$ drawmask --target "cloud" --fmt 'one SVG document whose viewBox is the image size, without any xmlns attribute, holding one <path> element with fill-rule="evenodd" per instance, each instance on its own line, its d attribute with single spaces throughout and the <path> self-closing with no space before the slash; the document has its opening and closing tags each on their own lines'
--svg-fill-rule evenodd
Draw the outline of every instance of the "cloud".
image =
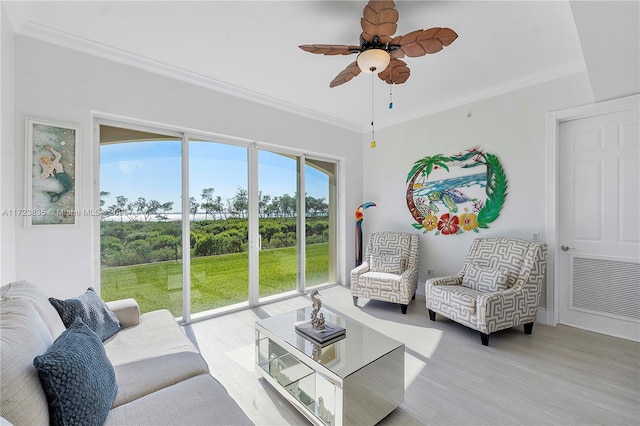
<svg viewBox="0 0 640 426">
<path fill-rule="evenodd" d="M 143 168 L 143 164 L 142 162 L 130 161 L 119 161 L 118 164 L 121 173 L 125 174 L 129 174 L 135 171 L 136 170 L 142 170 Z"/>
</svg>

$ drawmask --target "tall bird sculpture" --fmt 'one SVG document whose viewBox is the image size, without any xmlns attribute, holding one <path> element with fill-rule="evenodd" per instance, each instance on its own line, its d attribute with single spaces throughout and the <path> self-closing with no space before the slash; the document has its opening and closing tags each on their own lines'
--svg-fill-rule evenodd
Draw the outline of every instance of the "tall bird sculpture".
<svg viewBox="0 0 640 426">
<path fill-rule="evenodd" d="M 356 218 L 356 258 L 355 267 L 362 265 L 362 256 L 363 236 L 362 231 L 363 211 L 370 207 L 374 207 L 377 205 L 373 202 L 365 202 L 359 206 L 356 210 L 355 214 Z"/>
</svg>

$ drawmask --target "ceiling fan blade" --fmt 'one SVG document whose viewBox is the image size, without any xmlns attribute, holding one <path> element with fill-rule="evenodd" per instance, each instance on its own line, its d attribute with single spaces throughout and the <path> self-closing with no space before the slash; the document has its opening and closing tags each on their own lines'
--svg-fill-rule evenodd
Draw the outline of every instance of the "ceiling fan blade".
<svg viewBox="0 0 640 426">
<path fill-rule="evenodd" d="M 371 0 L 363 10 L 363 18 L 361 18 L 361 27 L 363 31 L 361 35 L 364 40 L 368 42 L 372 41 L 374 36 L 378 36 L 382 45 L 387 43 L 391 40 L 391 36 L 397 31 L 398 12 L 395 8 L 395 3 L 392 1 Z"/>
<path fill-rule="evenodd" d="M 316 54 L 331 55 L 349 55 L 354 53 L 360 50 L 360 47 L 355 45 L 341 45 L 319 44 L 311 44 L 309 45 L 301 45 L 298 47 L 305 51 Z"/>
<path fill-rule="evenodd" d="M 388 84 L 401 84 L 407 81 L 410 76 L 410 70 L 405 62 L 401 60 L 396 58 L 392 58 L 387 68 L 378 74 L 379 78 L 384 81 Z"/>
<path fill-rule="evenodd" d="M 409 33 L 403 36 L 396 36 L 390 42 L 391 45 L 398 45 L 401 47 L 390 54 L 392 57 L 401 58 L 405 56 L 412 57 L 417 57 L 438 52 L 455 41 L 458 36 L 456 32 L 449 28 L 434 27 L 426 30 L 417 30 Z"/>
<path fill-rule="evenodd" d="M 349 65 L 342 71 L 331 81 L 330 86 L 332 88 L 340 85 L 345 83 L 349 81 L 353 78 L 360 74 L 361 71 L 356 62 L 355 61 Z"/>
</svg>

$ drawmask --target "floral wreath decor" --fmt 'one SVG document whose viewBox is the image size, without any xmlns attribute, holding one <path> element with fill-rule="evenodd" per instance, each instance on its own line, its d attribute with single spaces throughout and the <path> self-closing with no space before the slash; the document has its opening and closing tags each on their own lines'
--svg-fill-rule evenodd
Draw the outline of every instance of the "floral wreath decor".
<svg viewBox="0 0 640 426">
<path fill-rule="evenodd" d="M 478 233 L 480 229 L 487 229 L 488 225 L 497 219 L 507 196 L 508 182 L 503 168 L 497 156 L 483 151 L 479 145 L 448 157 L 441 154 L 425 157 L 415 162 L 407 177 L 406 203 L 415 221 L 411 226 L 425 232 L 435 231 L 435 235 L 457 235 L 469 231 Z M 468 169 L 481 167 L 486 170 L 479 173 L 469 173 Z"/>
</svg>

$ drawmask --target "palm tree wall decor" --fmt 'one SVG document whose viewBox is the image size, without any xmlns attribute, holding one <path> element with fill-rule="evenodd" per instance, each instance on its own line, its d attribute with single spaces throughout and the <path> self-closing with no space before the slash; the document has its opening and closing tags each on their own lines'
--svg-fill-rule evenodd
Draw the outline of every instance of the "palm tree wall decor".
<svg viewBox="0 0 640 426">
<path fill-rule="evenodd" d="M 406 179 L 407 184 L 406 197 L 407 206 L 415 222 L 411 226 L 425 232 L 435 231 L 434 235 L 458 235 L 468 231 L 478 233 L 480 229 L 487 229 L 488 225 L 497 219 L 507 196 L 508 182 L 502 165 L 495 154 L 487 153 L 477 145 L 462 152 L 449 156 L 439 154 L 424 157 L 415 162 Z M 479 167 L 485 169 L 477 173 L 469 173 L 467 169 Z"/>
</svg>

